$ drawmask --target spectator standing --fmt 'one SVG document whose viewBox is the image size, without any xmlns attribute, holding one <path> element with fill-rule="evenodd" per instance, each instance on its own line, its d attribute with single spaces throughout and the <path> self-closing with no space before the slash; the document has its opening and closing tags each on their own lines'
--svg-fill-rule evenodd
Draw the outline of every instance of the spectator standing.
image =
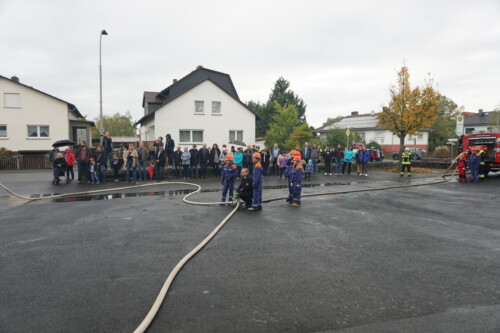
<svg viewBox="0 0 500 333">
<path fill-rule="evenodd" d="M 278 161 L 279 170 L 279 174 L 280 180 L 282 180 L 286 170 L 288 161 L 289 159 L 285 150 L 283 150 L 277 159 Z"/>
<path fill-rule="evenodd" d="M 238 147 L 235 153 L 234 154 L 234 163 L 236 166 L 238 171 L 238 175 L 240 175 L 242 170 L 243 160 L 244 155 L 241 147 Z"/>
<path fill-rule="evenodd" d="M 173 166 L 173 155 L 175 147 L 175 141 L 172 139 L 170 134 L 166 134 L 166 140 L 165 145 L 166 145 L 165 149 L 166 151 L 166 155 L 168 163 L 169 168 L 172 168 Z"/>
<path fill-rule="evenodd" d="M 91 153 L 89 149 L 87 148 L 86 143 L 85 141 L 81 141 L 79 146 L 77 150 L 76 151 L 76 160 L 78 164 L 78 183 L 82 183 L 82 175 L 86 175 L 85 176 L 86 181 L 90 183 L 91 180 L 89 170 L 89 161 L 91 157 Z"/>
<path fill-rule="evenodd" d="M 137 172 L 139 181 L 146 181 L 147 179 L 147 157 L 149 153 L 149 150 L 145 147 L 144 142 L 141 141 L 137 150 L 138 160 L 138 165 Z"/>
<path fill-rule="evenodd" d="M 327 145 L 322 153 L 323 161 L 324 159 L 325 169 L 325 175 L 332 175 L 331 165 L 332 161 L 334 158 L 334 152 L 329 148 L 331 147 Z"/>
<path fill-rule="evenodd" d="M 158 181 L 163 179 L 165 175 L 165 171 L 166 153 L 163 145 L 159 145 L 158 148 L 158 152 L 156 153 L 155 174 L 155 180 Z"/>
<path fill-rule="evenodd" d="M 119 180 L 119 170 L 122 168 L 123 164 L 123 157 L 121 160 L 118 155 L 119 154 L 115 154 L 113 157 L 112 166 L 114 173 L 114 182 L 118 182 Z"/>
<path fill-rule="evenodd" d="M 59 148 L 57 147 L 55 147 L 50 151 L 49 156 L 49 160 L 52 164 L 54 162 L 57 157 L 57 156 L 60 152 Z"/>
<path fill-rule="evenodd" d="M 219 157 L 219 159 L 221 166 L 224 166 L 226 161 L 226 159 L 228 155 L 227 149 L 224 144 L 223 147 Z"/>
<path fill-rule="evenodd" d="M 314 143 L 312 148 L 311 150 L 310 159 L 312 162 L 313 168 L 312 173 L 313 175 L 317 175 L 318 173 L 318 163 L 320 156 L 320 149 L 317 144 Z"/>
<path fill-rule="evenodd" d="M 127 151 L 125 151 L 124 155 L 124 159 L 126 162 L 126 183 L 130 183 L 131 177 L 131 172 L 132 174 L 133 183 L 134 185 L 137 181 L 137 174 L 138 158 L 138 154 L 136 150 L 135 149 L 134 145 L 130 144 Z"/>
<path fill-rule="evenodd" d="M 280 148 L 279 148 L 277 143 L 274 143 L 272 151 L 272 166 L 273 174 L 277 176 L 280 168 L 278 159 L 281 153 Z"/>
<path fill-rule="evenodd" d="M 254 150 L 253 150 L 251 145 L 248 145 L 246 150 L 244 150 L 244 154 L 243 167 L 247 168 L 249 169 L 249 173 L 252 174 L 253 170 L 252 154 L 254 153 Z"/>
<path fill-rule="evenodd" d="M 353 157 L 354 157 L 354 153 L 351 146 L 347 146 L 349 147 L 346 147 L 344 153 L 343 152 L 343 157 L 342 174 L 346 174 L 345 173 L 347 167 L 347 174 L 350 175 Z"/>
<path fill-rule="evenodd" d="M 260 153 L 261 155 L 261 160 L 263 175 L 265 177 L 269 176 L 269 171 L 271 159 L 271 155 L 272 156 L 268 146 L 264 146 L 264 147 Z"/>
<path fill-rule="evenodd" d="M 361 175 L 368 176 L 367 173 L 367 167 L 371 157 L 370 153 L 371 152 L 367 150 L 365 146 L 363 146 L 361 150 L 362 154 L 361 155 L 361 160 L 360 158 L 362 168 L 361 171 Z"/>
<path fill-rule="evenodd" d="M 207 172 L 208 166 L 210 162 L 210 155 L 209 151 L 206 146 L 206 144 L 203 144 L 202 149 L 201 147 L 199 151 L 200 171 L 200 177 L 205 178 L 207 177 Z"/>
<path fill-rule="evenodd" d="M 344 152 L 340 145 L 340 143 L 334 151 L 335 167 L 335 171 L 336 175 L 342 175 L 342 169 L 344 156 Z"/>
<path fill-rule="evenodd" d="M 191 177 L 194 178 L 198 178 L 198 174 L 199 156 L 199 152 L 196 145 L 194 145 L 193 144 L 192 149 L 189 150 L 191 156 L 190 159 L 190 165 Z"/>
<path fill-rule="evenodd" d="M 105 159 L 106 157 L 106 160 L 104 164 L 104 169 L 107 169 L 107 161 L 109 160 L 110 169 L 112 165 L 113 156 L 112 137 L 111 139 L 110 134 L 107 130 L 107 132 L 105 132 L 102 141 L 102 145 L 106 154 Z"/>
<path fill-rule="evenodd" d="M 220 166 L 220 156 L 221 152 L 217 144 L 213 144 L 212 148 L 210 152 L 210 165 L 212 166 L 213 176 L 215 177 L 219 177 L 220 175 L 219 164 Z"/>
<path fill-rule="evenodd" d="M 64 157 L 66 161 L 67 166 L 66 169 L 66 176 L 68 180 L 70 180 L 68 179 L 74 180 L 74 172 L 73 167 L 75 160 L 75 155 L 72 153 L 70 148 L 67 148 L 65 151 L 66 153 Z M 70 177 L 71 174 L 71 179 Z"/>
<path fill-rule="evenodd" d="M 309 147 L 309 143 L 306 142 L 304 145 L 304 150 L 303 148 L 301 157 L 307 164 L 311 158 L 311 149 Z"/>
<path fill-rule="evenodd" d="M 155 149 L 155 156 L 157 156 L 160 149 L 160 147 L 164 147 L 163 139 L 164 138 L 160 136 L 153 144 L 153 145 Z"/>
<path fill-rule="evenodd" d="M 184 179 L 189 179 L 189 170 L 191 155 L 189 151 L 188 152 L 188 147 L 184 147 L 184 150 L 181 156 L 181 163 L 183 168 L 182 171 L 182 175 Z"/>
<path fill-rule="evenodd" d="M 91 183 L 94 184 L 99 184 L 99 181 L 97 173 L 97 166 L 94 157 L 91 157 L 89 163 L 89 172 L 91 179 Z"/>
<path fill-rule="evenodd" d="M 104 183 L 105 181 L 105 174 L 104 174 L 106 158 L 106 154 L 104 150 L 102 145 L 97 145 L 95 154 L 94 155 L 95 160 L 96 164 L 96 171 L 98 179 L 100 183 Z"/>
<path fill-rule="evenodd" d="M 182 176 L 182 151 L 180 146 L 177 146 L 176 151 L 175 149 L 173 157 L 174 163 L 174 168 L 175 166 L 174 173 L 174 177 L 179 178 L 183 177 Z"/>
</svg>

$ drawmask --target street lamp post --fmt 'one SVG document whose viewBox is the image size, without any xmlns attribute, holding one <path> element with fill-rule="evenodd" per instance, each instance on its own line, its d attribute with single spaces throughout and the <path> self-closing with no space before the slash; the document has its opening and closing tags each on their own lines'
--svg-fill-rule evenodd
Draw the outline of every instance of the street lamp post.
<svg viewBox="0 0 500 333">
<path fill-rule="evenodd" d="M 102 35 L 107 35 L 109 34 L 105 31 L 107 30 L 102 30 L 100 34 L 99 54 L 99 69 L 100 89 L 100 124 L 99 128 L 101 138 L 102 137 L 104 132 L 103 118 L 102 103 L 102 73 L 101 56 Z"/>
</svg>

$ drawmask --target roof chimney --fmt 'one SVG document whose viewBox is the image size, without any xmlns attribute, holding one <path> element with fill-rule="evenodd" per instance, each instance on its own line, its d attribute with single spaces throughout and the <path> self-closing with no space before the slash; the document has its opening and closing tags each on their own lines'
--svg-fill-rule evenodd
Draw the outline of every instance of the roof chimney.
<svg viewBox="0 0 500 333">
<path fill-rule="evenodd" d="M 19 78 L 17 76 L 13 76 L 12 75 L 11 80 L 19 83 Z"/>
<path fill-rule="evenodd" d="M 178 80 L 177 79 L 173 79 L 173 82 L 174 84 L 177 83 Z"/>
<path fill-rule="evenodd" d="M 479 109 L 478 113 L 481 117 L 483 114 L 483 109 Z"/>
<path fill-rule="evenodd" d="M 201 65 L 197 66 L 197 69 L 202 69 L 203 67 L 204 66 Z"/>
<path fill-rule="evenodd" d="M 357 111 L 352 111 L 351 114 L 351 116 L 358 116 L 359 114 L 359 112 Z"/>
</svg>

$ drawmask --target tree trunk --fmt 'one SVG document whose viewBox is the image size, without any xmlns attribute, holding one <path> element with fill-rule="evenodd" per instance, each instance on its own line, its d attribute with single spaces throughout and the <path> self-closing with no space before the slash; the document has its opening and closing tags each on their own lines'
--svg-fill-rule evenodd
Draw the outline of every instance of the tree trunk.
<svg viewBox="0 0 500 333">
<path fill-rule="evenodd" d="M 405 135 L 401 135 L 399 136 L 400 142 L 400 144 L 399 153 L 401 157 L 404 150 L 404 140 L 406 136 L 406 134 Z"/>
</svg>

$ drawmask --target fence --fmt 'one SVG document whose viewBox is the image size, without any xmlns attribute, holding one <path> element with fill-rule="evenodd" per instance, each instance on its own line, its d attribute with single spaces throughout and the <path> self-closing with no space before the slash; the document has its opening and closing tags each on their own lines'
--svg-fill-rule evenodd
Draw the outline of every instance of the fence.
<svg viewBox="0 0 500 333">
<path fill-rule="evenodd" d="M 49 160 L 47 155 L 14 155 L 12 156 L 0 156 L 0 170 L 17 169 L 42 169 L 51 168 L 51 164 Z"/>
</svg>

